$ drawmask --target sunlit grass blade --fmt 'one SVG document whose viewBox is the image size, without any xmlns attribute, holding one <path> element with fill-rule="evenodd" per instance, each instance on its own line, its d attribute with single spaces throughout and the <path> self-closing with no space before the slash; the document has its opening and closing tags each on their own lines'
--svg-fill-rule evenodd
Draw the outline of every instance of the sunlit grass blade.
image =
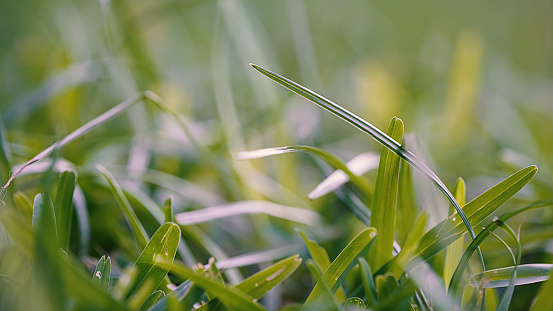
<svg viewBox="0 0 553 311">
<path fill-rule="evenodd" d="M 96 167 L 102 174 L 106 180 L 110 188 L 114 195 L 116 200 L 122 211 L 129 225 L 136 240 L 139 251 L 145 247 L 148 242 L 148 236 L 144 228 L 135 213 L 133 209 L 118 183 L 113 177 L 109 171 L 102 166 L 98 164 Z"/>
<path fill-rule="evenodd" d="M 333 294 L 334 294 L 341 284 L 347 273 L 355 264 L 357 264 L 356 258 L 365 255 L 368 250 L 370 243 L 377 233 L 375 229 L 371 227 L 369 227 L 360 232 L 342 251 L 325 271 L 323 275 L 323 280 L 330 289 Z M 318 301 L 321 297 L 323 291 L 317 283 L 306 301 L 306 303 Z"/>
<path fill-rule="evenodd" d="M 299 84 L 271 71 L 254 64 L 249 64 L 254 68 L 271 79 L 299 95 L 311 101 L 349 123 L 366 134 L 368 134 L 380 143 L 398 155 L 432 181 L 444 194 L 453 205 L 459 214 L 472 238 L 476 237 L 468 220 L 450 192 L 437 175 L 433 172 L 421 161 L 413 154 L 402 146 L 396 141 L 368 122 L 344 108 L 320 95 L 306 88 Z"/>
<path fill-rule="evenodd" d="M 175 215 L 176 221 L 182 225 L 191 225 L 206 222 L 238 215 L 251 214 L 265 214 L 295 222 L 305 224 L 311 226 L 317 226 L 321 224 L 321 219 L 318 213 L 308 209 L 291 207 L 267 201 L 239 201 L 206 208 L 194 211 L 180 213 Z"/>
<path fill-rule="evenodd" d="M 282 260 L 267 268 L 249 277 L 236 286 L 235 288 L 240 290 L 255 299 L 259 299 L 275 286 L 281 283 L 286 279 L 298 268 L 302 261 L 298 254 Z"/>
<path fill-rule="evenodd" d="M 537 166 L 530 166 L 519 171 L 505 179 L 479 196 L 468 203 L 464 207 L 465 214 L 468 216 L 472 225 L 477 225 L 518 192 L 533 178 L 537 171 Z M 426 259 L 432 256 L 462 236 L 466 231 L 461 221 L 457 216 L 459 214 L 455 213 L 446 219 L 427 232 L 421 239 L 418 251 L 420 257 Z"/>
<path fill-rule="evenodd" d="M 470 258 L 479 245 L 489 236 L 491 232 L 492 232 L 500 226 L 498 221 L 491 221 L 478 235 L 470 244 L 465 250 L 461 259 L 451 279 L 449 286 L 448 292 L 454 294 L 456 293 L 461 280 L 462 274 L 465 270 L 468 264 Z M 498 218 L 499 221 L 505 222 L 511 218 L 521 213 L 532 209 L 546 206 L 553 205 L 553 201 L 541 201 L 516 210 L 512 212 L 505 214 Z"/>
<path fill-rule="evenodd" d="M 334 169 L 341 170 L 347 175 L 353 185 L 354 185 L 366 196 L 371 197 L 373 191 L 371 185 L 365 178 L 358 176 L 349 170 L 346 163 L 339 158 L 329 152 L 318 148 L 307 146 L 288 146 L 284 147 L 265 148 L 251 151 L 241 151 L 234 154 L 234 157 L 239 160 L 255 159 L 293 152 L 304 152 L 322 159 L 323 160 L 334 168 Z"/>
<path fill-rule="evenodd" d="M 443 277 L 446 287 L 448 287 L 449 283 L 458 264 L 462 256 L 464 249 L 464 242 L 462 237 L 454 242 L 446 248 L 444 264 L 444 268 Z M 454 195 L 460 206 L 464 206 L 466 203 L 466 186 L 464 180 L 461 178 L 459 178 L 455 186 L 454 191 Z"/>
<path fill-rule="evenodd" d="M 171 265 L 164 264 L 167 268 L 171 268 L 171 273 L 183 278 L 188 279 L 196 285 L 202 288 L 209 296 L 217 299 L 231 309 L 249 311 L 247 310 L 255 311 L 266 310 L 261 306 L 253 301 L 255 300 L 248 295 L 237 289 L 226 287 L 221 283 L 205 276 L 198 275 L 191 270 L 179 263 L 176 262 Z"/>
<path fill-rule="evenodd" d="M 109 287 L 111 272 L 111 257 L 103 255 L 100 259 L 97 264 L 97 265 L 93 274 L 92 281 L 97 284 L 103 289 L 107 292 Z"/>
<path fill-rule="evenodd" d="M 310 192 L 308 196 L 309 199 L 314 200 L 327 194 L 339 188 L 350 180 L 347 174 L 340 170 L 336 170 L 329 175 Z M 373 153 L 365 152 L 367 153 L 362 153 L 348 161 L 346 165 L 351 172 L 359 176 L 363 175 L 370 170 L 378 167 L 379 157 Z"/>
<path fill-rule="evenodd" d="M 127 297 L 129 297 L 140 288 L 142 284 L 148 281 L 152 283 L 151 292 L 147 293 L 148 297 L 153 292 L 165 277 L 169 271 L 166 264 L 172 263 L 174 259 L 179 241 L 181 232 L 179 226 L 173 223 L 165 223 L 156 231 L 135 263 L 135 267 L 137 270 L 137 275 L 133 284 Z M 164 265 L 158 263 L 163 261 Z"/>
<path fill-rule="evenodd" d="M 383 148 L 380 158 L 373 200 L 371 207 L 371 225 L 378 231 L 378 235 L 375 239 L 373 246 L 369 255 L 369 261 L 376 270 L 387 262 L 392 259 L 393 245 L 395 237 L 398 185 L 400 160 L 399 156 L 385 148 Z M 401 141 L 403 136 L 403 122 L 399 119 L 394 117 L 391 122 L 387 133 L 396 141 Z"/>
<path fill-rule="evenodd" d="M 88 133 L 97 127 L 109 121 L 129 107 L 138 102 L 144 98 L 143 94 L 139 94 L 129 98 L 112 108 L 75 130 L 60 140 L 52 144 L 23 165 L 9 178 L 5 185 L 1 189 L 3 193 L 13 180 L 15 178 L 28 166 L 45 158 L 52 154 L 56 150 L 61 149 L 73 141 Z"/>
<path fill-rule="evenodd" d="M 71 225 L 73 213 L 73 195 L 76 185 L 77 175 L 75 171 L 67 171 L 62 173 L 58 182 L 58 186 L 56 195 L 55 208 L 56 221 L 58 236 L 58 245 L 64 250 L 68 250 L 71 230 Z"/>
<path fill-rule="evenodd" d="M 508 286 L 515 267 L 506 267 L 504 268 L 494 269 L 473 275 L 470 279 L 471 285 L 476 286 L 481 284 L 485 288 L 491 288 L 506 287 Z M 516 278 L 515 285 L 520 285 L 536 283 L 545 281 L 549 279 L 549 275 L 553 268 L 553 264 L 524 264 L 516 267 L 517 274 Z"/>
</svg>

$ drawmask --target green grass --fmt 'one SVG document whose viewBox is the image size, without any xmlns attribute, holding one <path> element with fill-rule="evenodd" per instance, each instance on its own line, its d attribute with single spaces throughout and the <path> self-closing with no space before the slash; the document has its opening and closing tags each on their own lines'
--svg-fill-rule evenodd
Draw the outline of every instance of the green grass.
<svg viewBox="0 0 553 311">
<path fill-rule="evenodd" d="M 0 95 L 0 273 L 0 310 L 15 310 L 463 310 L 551 310 L 552 272 L 553 138 L 551 104 L 553 46 L 548 43 L 551 7 L 546 1 L 532 0 L 522 7 L 513 3 L 450 2 L 320 1 L 119 1 L 81 2 L 28 0 L 3 6 L 0 17 Z"/>
</svg>

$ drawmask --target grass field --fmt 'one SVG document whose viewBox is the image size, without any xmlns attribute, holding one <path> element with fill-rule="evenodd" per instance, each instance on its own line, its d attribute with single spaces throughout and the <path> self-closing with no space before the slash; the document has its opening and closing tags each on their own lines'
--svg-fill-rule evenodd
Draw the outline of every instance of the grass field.
<svg viewBox="0 0 553 311">
<path fill-rule="evenodd" d="M 553 281 L 549 281 L 553 264 L 553 8 L 551 1 L 450 1 L 337 1 L 317 0 L 245 1 L 142 0 L 52 1 L 25 0 L 3 2 L 0 12 L 0 178 L 1 189 L 0 218 L 0 310 L 526 310 L 553 310 Z"/>
</svg>

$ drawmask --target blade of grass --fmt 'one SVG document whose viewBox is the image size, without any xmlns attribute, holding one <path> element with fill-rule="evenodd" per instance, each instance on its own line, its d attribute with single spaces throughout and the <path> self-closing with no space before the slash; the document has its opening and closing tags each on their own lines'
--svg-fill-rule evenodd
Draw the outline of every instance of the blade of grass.
<svg viewBox="0 0 553 311">
<path fill-rule="evenodd" d="M 147 300 L 142 304 L 138 310 L 139 311 L 147 311 L 161 299 L 165 297 L 165 293 L 163 291 L 159 290 L 157 290 L 149 296 Z"/>
<path fill-rule="evenodd" d="M 380 158 L 375 188 L 375 192 L 371 208 L 371 225 L 378 231 L 378 235 L 375 239 L 373 247 L 369 255 L 369 261 L 373 267 L 379 268 L 392 259 L 393 245 L 395 234 L 397 204 L 396 206 L 398 188 L 400 157 L 387 149 L 383 148 Z M 396 141 L 401 141 L 403 136 L 403 122 L 399 119 L 394 117 L 391 122 L 387 133 Z"/>
<path fill-rule="evenodd" d="M 489 236 L 491 232 L 492 232 L 499 227 L 498 222 L 493 221 L 487 225 L 470 244 L 465 250 L 461 259 L 451 279 L 449 287 L 448 292 L 454 294 L 456 293 L 461 280 L 462 274 L 465 270 L 468 264 L 470 258 L 479 245 Z M 506 214 L 502 215 L 498 220 L 505 222 L 509 219 L 521 213 L 532 209 L 546 206 L 553 205 L 553 201 L 541 201 L 527 206 Z"/>
<path fill-rule="evenodd" d="M 103 255 L 100 259 L 97 264 L 92 279 L 93 283 L 97 284 L 103 289 L 107 292 L 109 287 L 111 272 L 111 257 Z"/>
<path fill-rule="evenodd" d="M 76 185 L 77 175 L 75 171 L 67 171 L 62 173 L 58 183 L 57 194 L 56 192 L 55 211 L 58 236 L 58 244 L 63 250 L 67 251 L 69 245 L 73 212 L 73 195 Z"/>
<path fill-rule="evenodd" d="M 148 310 L 151 311 L 167 311 L 168 298 L 171 297 L 178 301 L 182 301 L 191 291 L 193 287 L 193 283 L 188 280 L 179 285 L 177 288 L 168 295 L 161 298 Z"/>
<path fill-rule="evenodd" d="M 376 234 L 376 229 L 369 227 L 360 232 L 356 237 L 352 239 L 348 245 L 347 245 L 326 270 L 323 275 L 323 279 L 327 286 L 330 288 L 332 293 L 334 294 L 341 284 L 348 271 L 357 263 L 355 259 L 366 254 L 371 242 Z M 305 303 L 313 302 L 319 300 L 321 297 L 323 290 L 317 283 Z"/>
<path fill-rule="evenodd" d="M 448 287 L 454 272 L 462 256 L 464 249 L 464 242 L 462 238 L 461 238 L 456 241 L 446 248 L 444 264 L 444 268 L 443 277 L 446 287 Z M 455 186 L 454 191 L 454 195 L 458 203 L 463 207 L 466 203 L 466 186 L 464 180 L 461 178 L 459 178 Z"/>
<path fill-rule="evenodd" d="M 183 212 L 174 216 L 180 225 L 191 225 L 215 220 L 232 216 L 247 214 L 267 214 L 276 217 L 312 226 L 317 226 L 321 224 L 321 220 L 319 214 L 311 210 L 301 208 L 291 207 L 267 201 L 242 201 L 214 206 L 190 212 Z"/>
<path fill-rule="evenodd" d="M 290 244 L 282 247 L 275 248 L 263 251 L 252 252 L 239 255 L 225 259 L 217 261 L 216 263 L 218 268 L 221 269 L 237 268 L 242 267 L 253 265 L 261 264 L 273 261 L 303 251 L 303 246 L 299 244 Z"/>
<path fill-rule="evenodd" d="M 548 281 L 550 272 L 553 270 L 553 264 L 525 264 L 523 265 L 516 266 L 516 272 L 515 285 L 519 285 L 530 284 L 538 282 Z M 512 267 L 507 267 L 496 269 L 488 270 L 484 272 L 475 274 L 470 279 L 471 285 L 476 286 L 484 279 L 483 288 L 490 288 L 507 287 L 509 284 L 513 274 L 515 267 Z"/>
<path fill-rule="evenodd" d="M 56 150 L 58 150 L 75 140 L 88 133 L 97 127 L 109 121 L 129 107 L 143 99 L 145 95 L 139 94 L 129 98 L 90 121 L 72 132 L 60 140 L 54 143 L 31 159 L 18 169 L 8 180 L 4 186 L 0 188 L 0 194 L 2 194 L 11 183 L 26 167 L 47 157 L 52 154 Z"/>
<path fill-rule="evenodd" d="M 52 201 L 48 195 L 44 194 L 37 194 L 34 201 L 33 210 L 34 252 L 33 269 L 34 273 L 34 281 L 32 286 L 33 300 L 33 304 L 43 310 L 62 310 L 65 299 L 65 284 L 62 280 L 62 271 L 57 240 L 56 221 Z"/>
<path fill-rule="evenodd" d="M 399 217 L 396 218 L 397 226 L 398 242 L 402 245 L 407 239 L 417 214 L 418 208 L 415 196 L 415 191 L 413 181 L 412 170 L 411 166 L 404 161 L 400 161 L 400 170 L 398 188 L 397 208 Z"/>
<path fill-rule="evenodd" d="M 468 203 L 464 207 L 465 215 L 468 215 L 471 225 L 477 225 L 513 196 L 525 186 L 533 177 L 537 171 L 537 167 L 533 166 L 529 166 L 513 174 Z M 420 257 L 424 259 L 429 258 L 462 236 L 466 231 L 461 221 L 457 216 L 459 214 L 455 213 L 428 231 L 421 239 L 418 252 Z"/>
<path fill-rule="evenodd" d="M 317 266 L 321 271 L 326 271 L 331 264 L 331 262 L 327 252 L 325 248 L 321 247 L 318 243 L 314 241 L 309 239 L 305 233 L 300 230 L 297 230 L 302 237 L 304 241 L 309 253 Z M 343 289 L 339 287 L 339 289 L 336 293 L 336 298 L 338 302 L 343 302 L 347 298 Z"/>
<path fill-rule="evenodd" d="M 340 305 L 334 296 L 334 293 L 321 274 L 315 263 L 309 259 L 307 261 L 307 265 L 310 273 L 315 280 L 320 292 L 318 300 L 308 300 L 304 303 L 307 305 L 318 305 L 322 308 L 323 304 L 328 307 L 330 305 L 329 309 L 336 310 L 344 311 L 343 307 Z"/>
<path fill-rule="evenodd" d="M 375 282 L 369 265 L 367 261 L 363 257 L 358 257 L 361 272 L 361 276 L 364 288 L 366 299 L 368 306 L 375 306 L 377 303 L 377 291 Z"/>
<path fill-rule="evenodd" d="M 267 268 L 249 277 L 236 286 L 235 288 L 240 290 L 255 299 L 259 299 L 275 286 L 281 283 L 286 279 L 298 268 L 302 261 L 298 254 L 282 260 Z"/>
<path fill-rule="evenodd" d="M 344 108 L 320 95 L 306 88 L 295 82 L 264 68 L 253 64 L 249 64 L 254 68 L 271 79 L 299 95 L 311 101 L 349 123 L 363 132 L 368 134 L 380 143 L 395 153 L 419 171 L 433 182 L 444 194 L 453 205 L 459 214 L 472 238 L 476 237 L 469 222 L 461 208 L 447 188 L 434 172 L 431 170 L 413 154 L 402 146 L 396 141 L 368 122 Z"/>
<path fill-rule="evenodd" d="M 508 311 L 512 298 L 514 292 L 514 288 L 516 284 L 518 272 L 519 272 L 518 267 L 520 263 L 521 259 L 522 249 L 520 241 L 520 236 L 514 232 L 510 226 L 496 218 L 494 221 L 497 222 L 500 227 L 509 234 L 516 243 L 516 255 L 511 253 L 513 257 L 514 263 L 515 266 L 512 269 L 511 277 L 508 285 L 497 307 L 497 311 Z"/>
<path fill-rule="evenodd" d="M 106 180 L 111 190 L 115 197 L 117 202 L 123 213 L 132 230 L 132 232 L 136 240 L 137 246 L 139 250 L 143 250 L 147 243 L 149 238 L 144 228 L 135 213 L 133 209 L 118 183 L 113 177 L 109 171 L 102 166 L 99 163 L 96 167 L 98 171 L 100 171 Z"/>
<path fill-rule="evenodd" d="M 181 233 L 179 226 L 174 223 L 165 223 L 156 231 L 135 263 L 137 271 L 137 277 L 127 296 L 130 299 L 135 292 L 137 292 L 141 285 L 149 280 L 152 284 L 151 291 L 146 295 L 150 295 L 166 276 L 169 270 L 165 264 L 170 264 L 173 262 L 177 249 Z M 164 265 L 158 263 L 163 261 Z"/>
</svg>

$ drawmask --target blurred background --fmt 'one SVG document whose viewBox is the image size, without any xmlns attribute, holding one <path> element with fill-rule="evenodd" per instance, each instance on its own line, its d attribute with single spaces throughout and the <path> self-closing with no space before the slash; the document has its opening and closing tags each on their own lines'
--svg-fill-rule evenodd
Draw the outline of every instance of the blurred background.
<svg viewBox="0 0 553 311">
<path fill-rule="evenodd" d="M 384 131 L 393 115 L 403 119 L 409 138 L 408 145 L 429 164 L 451 189 L 459 176 L 467 180 L 469 200 L 517 170 L 532 163 L 539 166 L 538 176 L 517 200 L 532 201 L 553 196 L 553 2 L 548 0 L 516 1 L 346 1 L 306 0 L 256 1 L 223 0 L 219 1 L 157 0 L 2 1 L 0 12 L 0 112 L 14 163 L 23 163 L 57 140 L 122 101 L 145 90 L 152 90 L 183 118 L 189 133 L 183 132 L 170 116 L 148 103 L 136 105 L 122 115 L 63 149 L 58 162 L 77 170 L 89 219 L 81 218 L 80 240 L 72 247 L 83 255 L 96 256 L 115 251 L 134 252 L 124 248 L 130 237 L 114 199 L 93 166 L 99 162 L 109 169 L 136 201 L 150 200 L 160 205 L 168 193 L 175 195 L 175 211 L 185 211 L 241 200 L 263 199 L 286 205 L 316 209 L 324 217 L 326 242 L 332 259 L 356 230 L 342 228 L 364 226 L 332 195 L 310 202 L 306 195 L 323 179 L 329 168 L 305 155 L 296 154 L 251 161 L 234 161 L 231 156 L 236 151 L 288 145 L 312 145 L 329 151 L 347 161 L 365 151 L 380 153 L 381 146 L 361 132 L 267 79 L 249 66 L 249 62 L 268 68 L 300 83 L 361 116 Z M 256 250 L 303 244 L 291 225 L 258 216 L 252 223 L 241 218 L 205 224 L 202 228 L 230 257 Z M 434 223 L 446 216 L 449 210 L 444 198 L 423 178 L 417 196 L 423 208 L 435 209 Z M 552 235 L 553 216 L 549 209 L 529 214 L 524 226 L 535 228 L 535 239 L 545 240 Z M 41 176 L 30 174 L 15 181 L 19 189 L 34 197 Z M 527 261 L 550 262 L 548 243 L 538 243 Z M 210 256 L 191 243 L 201 263 Z M 499 251 L 497 265 L 509 264 Z M 137 211 L 147 227 L 148 214 Z"/>
</svg>

